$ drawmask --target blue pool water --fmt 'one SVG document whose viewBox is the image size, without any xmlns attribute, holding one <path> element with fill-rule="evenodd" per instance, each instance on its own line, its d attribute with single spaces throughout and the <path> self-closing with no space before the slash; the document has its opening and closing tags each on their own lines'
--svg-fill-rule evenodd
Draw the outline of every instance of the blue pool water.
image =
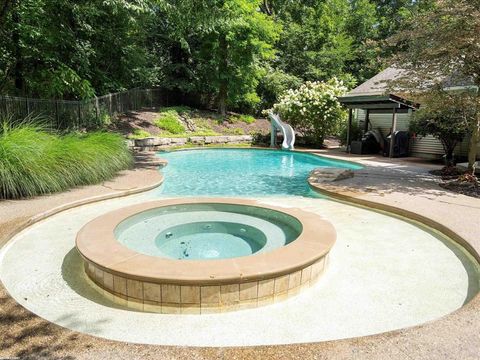
<svg viewBox="0 0 480 360">
<path fill-rule="evenodd" d="M 168 165 L 161 170 L 165 177 L 165 182 L 158 191 L 163 195 L 174 196 L 261 196 L 290 195 L 312 197 L 316 196 L 307 183 L 308 174 L 312 169 L 320 167 L 333 167 L 359 170 L 360 166 L 351 163 L 338 161 L 304 153 L 275 150 L 240 149 L 203 149 L 201 150 L 189 150 L 158 153 L 160 157 L 168 160 Z"/>
</svg>

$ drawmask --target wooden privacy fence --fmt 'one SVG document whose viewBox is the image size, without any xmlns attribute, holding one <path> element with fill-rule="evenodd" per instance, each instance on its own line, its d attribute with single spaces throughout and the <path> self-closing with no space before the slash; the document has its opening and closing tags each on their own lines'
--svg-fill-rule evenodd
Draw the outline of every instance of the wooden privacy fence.
<svg viewBox="0 0 480 360">
<path fill-rule="evenodd" d="M 164 94 L 160 89 L 141 89 L 137 88 L 122 92 L 114 93 L 86 100 L 79 101 L 59 100 L 53 100 L 4 96 L 0 96 L 0 121 L 8 121 L 13 122 L 20 121 L 27 117 L 33 118 L 39 116 L 42 120 L 45 119 L 50 127 L 57 129 L 71 129 L 94 128 L 98 127 L 107 122 L 110 118 L 122 113 L 140 109 L 146 107 L 154 107 L 168 104 L 168 96 Z"/>
</svg>

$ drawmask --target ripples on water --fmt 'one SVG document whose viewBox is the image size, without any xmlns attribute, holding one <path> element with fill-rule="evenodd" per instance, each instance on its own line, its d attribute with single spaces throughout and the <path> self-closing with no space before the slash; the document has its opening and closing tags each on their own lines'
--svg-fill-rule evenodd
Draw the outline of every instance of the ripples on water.
<svg viewBox="0 0 480 360">
<path fill-rule="evenodd" d="M 165 181 L 158 191 L 158 195 L 179 196 L 270 196 L 281 195 L 315 197 L 315 193 L 310 189 L 307 180 L 310 171 L 315 168 L 322 167 L 332 167 L 352 169 L 356 169 L 360 167 L 350 163 L 332 160 L 310 154 L 275 150 L 239 149 L 205 149 L 168 152 L 160 152 L 159 156 L 169 161 L 168 165 L 161 170 L 165 177 Z"/>
</svg>

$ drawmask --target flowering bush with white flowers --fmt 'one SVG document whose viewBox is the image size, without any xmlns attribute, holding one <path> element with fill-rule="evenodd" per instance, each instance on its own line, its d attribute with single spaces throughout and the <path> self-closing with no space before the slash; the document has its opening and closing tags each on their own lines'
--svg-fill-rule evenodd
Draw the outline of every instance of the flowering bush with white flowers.
<svg viewBox="0 0 480 360">
<path fill-rule="evenodd" d="M 338 97 L 344 95 L 348 89 L 336 77 L 326 82 L 307 82 L 302 85 L 296 90 L 289 90 L 285 95 L 281 97 L 279 102 L 273 106 L 273 111 L 279 114 L 283 120 L 289 123 L 293 128 L 304 136 L 308 142 L 321 145 L 326 135 L 330 135 L 337 134 L 340 126 L 346 117 L 346 112 L 338 101 Z"/>
</svg>

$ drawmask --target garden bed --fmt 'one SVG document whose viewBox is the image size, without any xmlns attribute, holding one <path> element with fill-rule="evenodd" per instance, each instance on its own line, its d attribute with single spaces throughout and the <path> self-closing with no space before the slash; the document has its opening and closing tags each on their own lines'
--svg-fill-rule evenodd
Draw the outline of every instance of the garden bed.
<svg viewBox="0 0 480 360">
<path fill-rule="evenodd" d="M 456 180 L 447 181 L 440 184 L 441 187 L 450 191 L 464 195 L 473 197 L 480 198 L 480 187 L 478 182 L 474 183 Z"/>
<path fill-rule="evenodd" d="M 456 167 L 444 168 L 430 171 L 430 174 L 435 175 L 433 176 L 441 177 L 442 181 L 439 185 L 443 188 L 450 191 L 464 195 L 473 197 L 480 198 L 480 183 L 475 178 L 468 175 L 464 175 L 466 172 Z M 469 179 L 471 181 L 466 181 Z"/>
<path fill-rule="evenodd" d="M 270 132 L 270 122 L 266 119 L 257 119 L 251 116 L 229 113 L 225 118 L 212 111 L 192 109 L 192 108 L 177 106 L 179 107 L 149 108 L 145 108 L 135 112 L 130 112 L 119 117 L 111 126 L 112 129 L 120 132 L 124 135 L 130 138 L 144 138 L 155 137 L 170 138 L 175 137 L 186 138 L 194 136 L 230 136 L 253 135 L 258 134 L 265 135 Z"/>
</svg>

